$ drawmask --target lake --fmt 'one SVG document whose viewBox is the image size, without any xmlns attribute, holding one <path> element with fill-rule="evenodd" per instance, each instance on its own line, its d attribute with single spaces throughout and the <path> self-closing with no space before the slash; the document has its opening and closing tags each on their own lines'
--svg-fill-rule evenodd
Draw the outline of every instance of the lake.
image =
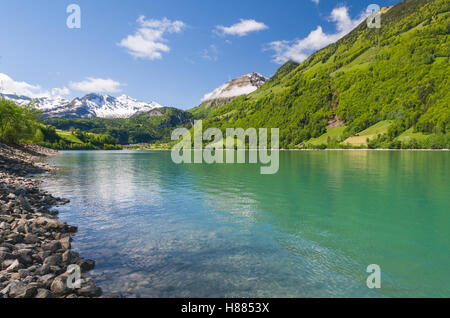
<svg viewBox="0 0 450 318">
<path fill-rule="evenodd" d="M 84 257 L 96 260 L 96 269 L 90 274 L 106 294 L 128 297 L 450 297 L 450 151 L 308 151 L 280 152 L 280 171 L 274 175 L 260 175 L 259 165 L 241 164 L 205 164 L 177 165 L 171 162 L 170 151 L 148 151 L 86 152 L 80 151 L 49 158 L 48 162 L 60 168 L 44 177 L 43 187 L 54 195 L 70 199 L 71 203 L 58 209 L 62 220 L 79 227 L 79 233 L 74 237 L 73 248 Z M 369 289 L 366 285 L 369 264 L 378 264 L 381 269 L 381 289 Z"/>
</svg>

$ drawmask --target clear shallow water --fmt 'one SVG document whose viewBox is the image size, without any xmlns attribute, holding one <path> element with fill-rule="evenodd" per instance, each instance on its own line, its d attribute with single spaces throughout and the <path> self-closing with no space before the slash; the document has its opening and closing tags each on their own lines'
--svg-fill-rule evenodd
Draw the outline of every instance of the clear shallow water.
<svg viewBox="0 0 450 318">
<path fill-rule="evenodd" d="M 53 194 L 70 199 L 72 203 L 59 209 L 61 219 L 80 227 L 72 246 L 84 256 L 97 260 L 97 267 L 92 274 L 105 293 L 134 297 L 423 297 L 450 297 L 450 152 L 327 151 L 323 152 L 281 152 L 280 169 L 277 175 L 260 175 L 258 165 L 174 165 L 168 152 L 149 152 L 69 152 L 48 160 L 60 170 L 45 177 L 44 187 Z M 366 288 L 366 269 L 369 264 L 380 264 L 382 271 L 382 288 L 376 291 Z"/>
</svg>

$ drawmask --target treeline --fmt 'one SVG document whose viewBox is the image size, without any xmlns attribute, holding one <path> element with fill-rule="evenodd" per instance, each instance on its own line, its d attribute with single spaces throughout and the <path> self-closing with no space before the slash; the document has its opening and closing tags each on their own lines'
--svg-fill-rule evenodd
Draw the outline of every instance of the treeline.
<svg viewBox="0 0 450 318">
<path fill-rule="evenodd" d="M 109 150 L 122 149 L 122 146 L 117 144 L 116 139 L 107 134 L 95 134 L 83 132 L 79 130 L 71 132 L 65 132 L 65 136 L 58 133 L 56 128 L 42 123 L 43 119 L 42 113 L 31 105 L 20 107 L 13 102 L 5 99 L 0 99 L 0 141 L 4 142 L 17 144 L 21 143 L 36 144 L 59 150 Z"/>
<path fill-rule="evenodd" d="M 78 129 L 67 132 L 62 136 L 57 132 L 55 127 L 44 125 L 39 128 L 43 134 L 43 139 L 38 144 L 54 149 L 61 150 L 122 150 L 122 145 L 116 143 L 115 138 L 107 134 L 95 134 L 83 132 Z"/>
<path fill-rule="evenodd" d="M 0 141 L 8 143 L 29 143 L 41 140 L 42 136 L 42 133 L 39 128 L 40 126 L 39 121 L 42 117 L 41 113 L 32 107 L 31 106 L 21 107 L 8 100 L 0 98 Z"/>
<path fill-rule="evenodd" d="M 80 130 L 84 132 L 107 135 L 114 137 L 117 142 L 122 145 L 149 143 L 165 143 L 170 142 L 171 132 L 177 127 L 191 127 L 193 123 L 193 115 L 185 111 L 173 108 L 164 107 L 153 110 L 149 112 L 138 114 L 130 118 L 106 119 L 102 118 L 84 119 L 63 118 L 59 119 L 55 118 L 46 120 L 45 123 L 62 130 Z"/>
<path fill-rule="evenodd" d="M 380 134 L 375 138 L 367 138 L 367 145 L 362 145 L 358 146 L 344 143 L 345 137 L 339 138 L 328 138 L 327 142 L 322 144 L 307 144 L 299 148 L 310 149 L 367 149 L 365 148 L 374 149 L 396 149 L 400 150 L 429 149 L 450 149 L 450 134 L 442 135 L 444 134 L 430 134 L 421 139 L 411 138 L 408 140 L 399 140 L 388 134 Z"/>
</svg>

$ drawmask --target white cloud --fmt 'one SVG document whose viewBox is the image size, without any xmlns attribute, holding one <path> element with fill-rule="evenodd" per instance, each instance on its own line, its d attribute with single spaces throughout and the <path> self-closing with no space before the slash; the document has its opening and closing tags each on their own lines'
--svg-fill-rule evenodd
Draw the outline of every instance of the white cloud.
<svg viewBox="0 0 450 318">
<path fill-rule="evenodd" d="M 170 47 L 166 44 L 167 40 L 163 37 L 167 33 L 179 33 L 187 26 L 181 21 L 172 21 L 166 18 L 159 20 L 152 19 L 150 20 L 145 20 L 145 16 L 140 16 L 137 20 L 139 27 L 134 35 L 129 35 L 121 41 L 118 45 L 127 48 L 129 52 L 133 57 L 153 60 L 162 58 L 162 53 L 166 53 L 170 51 Z"/>
<path fill-rule="evenodd" d="M 319 4 L 320 0 L 310 0 L 316 4 Z"/>
<path fill-rule="evenodd" d="M 298 62 L 302 62 L 314 52 L 330 44 L 335 42 L 350 32 L 368 16 L 362 14 L 354 20 L 350 18 L 347 7 L 343 6 L 334 9 L 331 14 L 330 20 L 336 24 L 336 33 L 328 34 L 324 32 L 321 26 L 319 26 L 309 34 L 306 38 L 293 40 L 294 41 L 276 41 L 269 43 L 268 49 L 275 51 L 274 58 L 275 63 L 282 64 L 291 59 Z"/>
<path fill-rule="evenodd" d="M 244 36 L 251 32 L 261 31 L 269 28 L 268 27 L 268 26 L 261 22 L 258 22 L 252 19 L 241 19 L 240 22 L 235 24 L 228 27 L 222 26 L 221 25 L 217 26 L 216 27 L 216 31 L 220 34 L 231 35 Z"/>
<path fill-rule="evenodd" d="M 121 91 L 120 86 L 124 85 L 120 83 L 111 79 L 106 79 L 94 78 L 90 77 L 85 80 L 80 82 L 70 82 L 69 87 L 75 90 L 87 93 L 116 93 Z"/>
<path fill-rule="evenodd" d="M 62 87 L 64 88 L 53 88 L 51 91 L 52 96 L 63 96 L 68 95 L 70 94 L 70 90 L 66 87 Z"/>
<path fill-rule="evenodd" d="M 54 88 L 49 91 L 44 89 L 39 85 L 35 85 L 24 82 L 16 81 L 4 73 L 0 73 L 0 93 L 7 94 L 23 95 L 31 98 L 52 97 L 57 97 L 70 94 L 70 90 L 66 87 L 62 88 Z"/>
</svg>

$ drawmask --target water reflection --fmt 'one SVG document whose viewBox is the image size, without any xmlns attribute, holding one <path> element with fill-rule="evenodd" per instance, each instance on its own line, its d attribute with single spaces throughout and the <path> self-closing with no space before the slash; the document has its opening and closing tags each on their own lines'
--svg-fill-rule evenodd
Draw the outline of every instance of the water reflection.
<svg viewBox="0 0 450 318">
<path fill-rule="evenodd" d="M 73 244 L 82 254 L 97 260 L 98 264 L 94 276 L 106 292 L 128 296 L 167 297 L 252 297 L 380 296 L 440 296 L 449 294 L 448 287 L 440 284 L 450 264 L 448 254 L 441 251 L 448 249 L 449 225 L 448 202 L 448 153 L 350 151 L 346 152 L 282 152 L 279 172 L 275 175 L 259 175 L 259 166 L 246 164 L 226 165 L 174 165 L 168 152 L 76 152 L 50 159 L 62 168 L 45 183 L 50 191 L 72 199 L 72 204 L 61 209 L 61 218 L 80 226 L 81 232 Z M 383 289 L 379 294 L 365 288 L 366 266 L 373 263 L 380 264 L 383 270 Z"/>
</svg>

